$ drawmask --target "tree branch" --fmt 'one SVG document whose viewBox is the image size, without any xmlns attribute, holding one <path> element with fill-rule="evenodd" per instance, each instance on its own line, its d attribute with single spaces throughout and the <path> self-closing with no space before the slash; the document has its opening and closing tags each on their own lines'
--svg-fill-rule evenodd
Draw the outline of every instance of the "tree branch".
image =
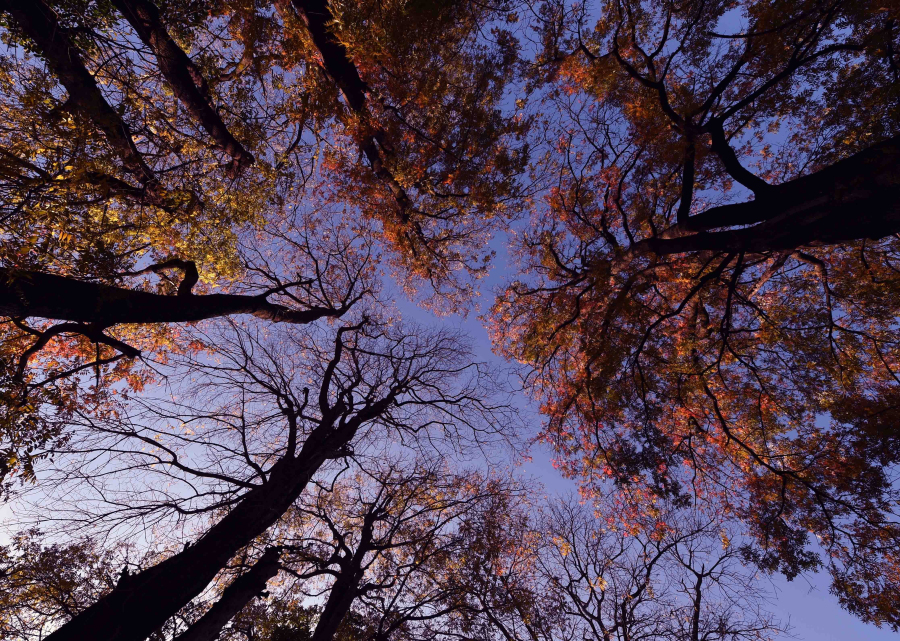
<svg viewBox="0 0 900 641">
<path fill-rule="evenodd" d="M 746 169 L 740 162 L 735 152 L 729 144 L 725 136 L 721 120 L 713 119 L 706 124 L 705 129 L 711 135 L 712 149 L 719 157 L 729 175 L 739 183 L 752 191 L 758 196 L 762 194 L 771 185 Z"/>
<path fill-rule="evenodd" d="M 109 327 L 120 323 L 181 323 L 240 314 L 248 314 L 274 322 L 305 324 L 324 317 L 340 317 L 348 310 L 349 305 L 334 307 L 311 307 L 299 310 L 270 302 L 263 296 L 228 294 L 189 295 L 190 278 L 186 276 L 182 282 L 179 296 L 168 296 L 79 280 L 69 277 L 34 271 L 0 268 L 0 315 L 19 318 L 36 317 Z"/>
</svg>

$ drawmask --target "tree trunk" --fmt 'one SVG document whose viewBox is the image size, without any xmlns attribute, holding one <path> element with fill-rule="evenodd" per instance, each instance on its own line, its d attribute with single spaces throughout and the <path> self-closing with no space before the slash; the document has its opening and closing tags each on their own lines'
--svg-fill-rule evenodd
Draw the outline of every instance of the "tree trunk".
<svg viewBox="0 0 900 641">
<path fill-rule="evenodd" d="M 280 518 L 300 495 L 324 461 L 335 456 L 352 438 L 361 423 L 384 411 L 390 400 L 383 399 L 371 406 L 367 415 L 359 414 L 339 427 L 326 423 L 320 424 L 310 435 L 296 458 L 283 458 L 273 467 L 267 483 L 250 490 L 234 508 L 193 545 L 174 556 L 121 582 L 115 589 L 49 636 L 46 641 L 143 641 L 201 592 L 237 552 L 262 534 Z"/>
<path fill-rule="evenodd" d="M 692 217 L 663 237 L 642 241 L 646 248 L 658 256 L 707 250 L 756 253 L 789 250 L 816 244 L 832 245 L 866 239 L 878 239 L 900 231 L 900 135 L 882 142 L 814 173 L 762 190 L 755 200 L 745 203 L 715 207 Z"/>
<path fill-rule="evenodd" d="M 367 87 L 361 78 L 355 65 L 350 59 L 346 48 L 328 28 L 328 23 L 334 19 L 326 0 L 291 0 L 294 7 L 308 29 L 314 44 L 322 57 L 322 67 L 330 78 L 338 87 L 354 112 L 360 113 L 364 110 L 366 101 L 365 92 Z"/>
<path fill-rule="evenodd" d="M 324 607 L 310 641 L 331 641 L 346 616 L 349 612 L 354 601 L 359 594 L 359 585 L 363 575 L 362 564 L 372 541 L 374 522 L 374 513 L 370 512 L 365 519 L 357 549 L 341 568 Z"/>
<path fill-rule="evenodd" d="M 200 72 L 187 55 L 171 37 L 162 22 L 158 8 L 149 0 L 114 0 L 114 4 L 135 30 L 140 38 L 155 54 L 161 72 L 174 93 L 191 115 L 209 134 L 218 146 L 234 159 L 236 170 L 253 163 L 253 157 L 232 135 L 219 115 L 210 105 L 206 96 L 206 84 Z"/>
<path fill-rule="evenodd" d="M 176 638 L 175 641 L 215 641 L 226 624 L 244 607 L 264 590 L 269 579 L 273 578 L 279 571 L 279 553 L 277 548 L 269 548 L 248 572 L 240 576 L 224 590 L 220 600 L 184 633 Z"/>
<path fill-rule="evenodd" d="M 340 576 L 332 587 L 327 601 L 320 616 L 310 641 L 331 641 L 349 611 L 356 597 L 359 580 L 359 576 L 350 576 L 346 577 Z"/>
<path fill-rule="evenodd" d="M 327 0 L 291 0 L 292 5 L 305 24 L 322 60 L 322 67 L 326 74 L 335 84 L 341 92 L 351 110 L 359 116 L 366 117 L 366 94 L 367 88 L 346 48 L 329 29 L 328 25 L 334 18 Z M 400 212 L 400 222 L 404 225 L 408 223 L 412 202 L 405 190 L 384 162 L 383 145 L 379 144 L 378 133 L 365 123 L 369 130 L 365 132 L 359 143 L 361 150 L 369 162 L 373 173 L 390 191 Z"/>
<path fill-rule="evenodd" d="M 103 96 L 93 76 L 86 68 L 77 49 L 69 38 L 67 31 L 58 22 L 54 11 L 41 0 L 0 0 L 0 10 L 8 12 L 23 31 L 34 43 L 41 55 L 69 94 L 68 102 L 93 122 L 105 135 L 112 148 L 121 159 L 127 169 L 143 183 L 155 180 L 153 173 L 146 164 L 135 146 L 129 128 Z"/>
</svg>

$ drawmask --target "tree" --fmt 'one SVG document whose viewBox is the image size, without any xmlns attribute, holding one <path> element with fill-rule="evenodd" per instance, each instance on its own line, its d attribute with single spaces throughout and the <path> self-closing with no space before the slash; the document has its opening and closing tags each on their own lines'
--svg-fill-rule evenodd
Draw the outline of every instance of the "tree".
<svg viewBox="0 0 900 641">
<path fill-rule="evenodd" d="M 39 531 L 27 531 L 17 535 L 9 545 L 0 548 L 0 635 L 4 638 L 41 639 L 56 625 L 80 612 L 97 598 L 115 585 L 119 555 L 103 549 L 94 541 L 87 539 L 63 545 L 42 545 Z"/>
<path fill-rule="evenodd" d="M 759 545 L 753 555 L 759 566 L 793 575 L 826 565 L 841 603 L 864 620 L 898 626 L 896 580 L 900 526 L 896 515 L 897 409 L 896 253 L 897 100 L 895 11 L 868 3 L 604 2 L 594 27 L 586 5 L 539 4 L 539 27 L 543 47 L 532 68 L 533 82 L 547 87 L 547 102 L 554 115 L 545 175 L 555 181 L 519 246 L 524 275 L 499 295 L 493 316 L 495 338 L 509 356 L 528 364 L 549 422 L 543 436 L 554 446 L 565 471 L 593 487 L 611 478 L 645 504 L 655 496 L 691 497 L 741 520 Z"/>
<path fill-rule="evenodd" d="M 121 418 L 131 395 L 170 381 L 154 376 L 152 359 L 177 359 L 207 348 L 184 324 L 251 313 L 261 320 L 306 325 L 322 318 L 340 318 L 370 292 L 372 268 L 351 241 L 329 251 L 323 226 L 282 236 L 280 225 L 300 207 L 306 211 L 362 202 L 387 185 L 391 193 L 406 189 L 404 217 L 428 211 L 415 225 L 444 261 L 461 265 L 483 250 L 484 219 L 501 215 L 525 156 L 510 146 L 524 124 L 503 119 L 499 107 L 514 51 L 514 42 L 500 31 L 489 41 L 478 30 L 503 9 L 451 3 L 436 10 L 370 4 L 338 11 L 326 3 L 214 6 L 203 1 L 156 6 L 150 1 L 125 0 L 108 3 L 6 1 L 0 5 L 5 52 L 3 122 L 4 247 L 0 255 L 0 312 L 10 319 L 4 326 L 5 472 L 33 478 L 34 464 L 48 449 L 66 460 L 106 436 L 146 446 L 145 434 Z M 229 485 L 192 499 L 212 501 L 196 509 L 189 498 L 145 504 L 99 517 L 200 513 L 221 516 L 196 544 L 127 579 L 53 634 L 55 638 L 99 634 L 143 638 L 192 600 L 238 550 L 272 526 L 326 462 L 344 457 L 359 429 L 373 421 L 387 429 L 427 430 L 395 423 L 416 407 L 480 406 L 480 391 L 464 387 L 460 397 L 443 396 L 443 384 L 468 369 L 452 336 L 402 336 L 389 326 L 375 329 L 371 317 L 356 316 L 353 324 L 341 325 L 326 354 L 314 341 L 322 335 L 297 334 L 314 343 L 293 346 L 322 357 L 317 418 L 304 414 L 310 399 L 289 388 L 275 393 L 276 403 L 289 401 L 284 451 L 259 463 L 246 451 L 237 460 L 250 466 L 231 477 L 184 465 L 174 453 L 167 465 L 176 473 Z M 323 46 L 356 35 L 356 44 L 339 46 L 345 68 L 367 61 L 371 76 L 356 89 L 378 97 L 381 123 L 355 101 L 349 114 L 335 93 L 341 81 Z M 384 54 L 392 50 L 416 55 L 424 62 L 418 84 L 393 80 L 399 60 Z M 334 175 L 362 188 L 356 200 L 336 196 L 322 176 L 341 189 Z M 358 334 L 372 340 L 363 351 L 343 341 Z M 419 28 L 398 30 L 392 23 L 403 13 Z M 306 420 L 317 422 L 304 443 L 297 440 Z M 386 339 L 387 361 L 377 363 L 379 337 Z M 160 277 L 135 286 L 124 280 L 145 274 Z M 446 371 L 418 369 L 419 356 Z M 429 425 L 434 428 L 467 418 L 458 414 Z M 364 149 L 372 170 L 359 166 L 357 150 Z M 300 263 L 275 255 L 286 245 Z M 373 219 L 381 215 L 377 203 L 362 210 Z M 461 230 L 450 219 L 472 224 Z"/>
<path fill-rule="evenodd" d="M 0 250 L 0 313 L 11 321 L 3 326 L 3 474 L 32 479 L 32 462 L 65 437 L 61 426 L 74 399 L 103 396 L 100 383 L 138 382 L 147 372 L 133 373 L 136 358 L 171 348 L 181 330 L 173 326 L 223 315 L 251 314 L 277 322 L 305 323 L 317 316 L 301 301 L 284 299 L 288 289 L 304 285 L 306 275 L 257 290 L 247 286 L 255 277 L 240 248 L 247 236 L 262 233 L 292 210 L 353 209 L 375 222 L 365 233 L 385 238 L 399 270 L 412 283 L 426 280 L 456 305 L 472 293 L 468 276 L 483 276 L 488 232 L 515 212 L 516 175 L 526 164 L 525 119 L 504 117 L 503 96 L 514 70 L 515 40 L 499 26 L 486 38 L 486 26 L 507 14 L 508 4 L 450 3 L 429 7 L 403 3 L 333 4 L 278 1 L 271 6 L 199 1 L 156 6 L 151 0 L 6 2 L 0 4 L 3 40 L 9 46 L 3 58 L 0 149 L 3 246 Z M 39 352 L 49 355 L 48 389 L 22 388 L 24 364 Z M 127 279 L 149 271 L 162 276 L 156 292 Z M 92 369 L 96 383 L 93 393 L 71 375 Z M 55 366 L 59 352 L 71 358 L 68 376 Z M 142 335 L 143 349 L 121 339 L 124 332 Z M 171 272 L 182 273 L 174 289 L 166 280 Z M 343 313 L 343 308 L 320 310 L 326 315 Z"/>
<path fill-rule="evenodd" d="M 590 505 L 557 499 L 536 511 L 527 498 L 536 488 L 471 473 L 449 474 L 444 464 L 397 462 L 370 473 L 345 470 L 299 502 L 277 527 L 237 554 L 218 577 L 218 588 L 185 608 L 151 638 L 184 641 L 215 639 L 258 641 L 376 641 L 436 638 L 559 640 L 579 638 L 616 639 L 764 639 L 783 629 L 765 611 L 766 593 L 752 572 L 739 565 L 741 543 L 730 539 L 727 529 L 695 512 L 675 509 L 647 514 L 640 524 L 623 517 L 621 508 L 608 498 Z M 58 612 L 44 608 L 30 618 L 46 627 L 80 612 L 94 597 L 91 589 L 104 594 L 131 577 L 125 569 L 116 580 L 113 555 L 88 542 L 61 551 L 56 546 L 19 555 L 19 567 L 5 575 L 20 588 L 8 592 L 6 612 L 32 611 L 41 598 L 70 605 Z M 261 568 L 271 568 L 282 577 L 271 585 L 253 583 Z M 61 558 L 78 572 L 53 573 Z M 230 622 L 219 614 L 237 604 L 240 611 Z"/>
<path fill-rule="evenodd" d="M 17 273 L 7 290 L 15 306 L 28 302 L 22 316 L 44 312 L 42 300 L 57 311 L 68 310 L 69 320 L 59 323 L 28 322 L 16 317 L 7 325 L 3 344 L 5 412 L 5 472 L 19 471 L 25 478 L 33 477 L 33 462 L 62 445 L 66 438 L 65 422 L 72 420 L 72 412 L 87 405 L 101 411 L 117 398 L 116 382 L 135 392 L 156 381 L 152 361 L 167 359 L 170 352 L 197 350 L 201 343 L 184 339 L 183 329 L 168 327 L 162 323 L 192 321 L 244 313 L 272 323 L 307 324 L 323 318 L 338 318 L 375 291 L 371 243 L 339 222 L 321 216 L 291 215 L 278 219 L 270 217 L 268 229 L 242 242 L 241 259 L 246 275 L 228 294 L 192 294 L 198 276 L 192 261 L 171 260 L 132 274 L 157 273 L 176 266 L 186 273 L 172 296 L 173 285 L 163 281 L 157 294 L 143 289 L 129 289 L 73 280 L 38 272 Z M 154 331 L 147 331 L 147 325 L 159 324 Z M 84 389 L 93 377 L 93 388 Z"/>
<path fill-rule="evenodd" d="M 725 527 L 691 511 L 671 509 L 649 516 L 639 525 L 621 522 L 615 501 L 605 500 L 593 509 L 569 500 L 548 505 L 540 532 L 546 541 L 541 558 L 541 572 L 564 612 L 563 627 L 567 638 L 625 639 L 728 640 L 772 638 L 784 629 L 764 608 L 767 594 L 758 584 L 754 572 L 741 566 L 740 544 L 730 540 Z"/>
<path fill-rule="evenodd" d="M 279 210 L 318 168 L 303 165 L 302 148 L 314 159 L 327 147 L 328 197 L 383 222 L 387 236 L 419 256 L 419 270 L 441 272 L 434 285 L 453 279 L 452 268 L 469 265 L 477 274 L 484 270 L 470 254 L 479 254 L 491 219 L 501 220 L 527 155 L 514 144 L 528 126 L 519 118 L 505 119 L 499 107 L 513 68 L 515 43 L 508 33 L 495 28 L 492 40 L 480 37 L 480 30 L 509 7 L 452 2 L 430 8 L 404 4 L 333 6 L 326 2 L 281 2 L 248 10 L 239 4 L 215 10 L 200 1 L 161 10 L 150 1 L 124 0 L 108 5 L 27 3 L 10 0 L 2 6 L 9 42 L 39 55 L 70 96 L 61 103 L 46 76 L 27 61 L 7 60 L 10 120 L 33 135 L 9 143 L 7 181 L 14 226 L 33 224 L 35 216 L 65 224 L 64 244 L 104 246 L 107 262 L 101 274 L 92 262 L 76 266 L 56 248 L 24 242 L 18 253 L 35 251 L 46 269 L 50 258 L 63 261 L 53 271 L 110 278 L 146 253 L 198 260 L 197 239 L 222 234 L 216 243 L 223 253 L 203 252 L 203 261 L 221 270 L 229 257 L 229 234 L 234 224 L 266 221 L 270 209 Z M 119 224 L 99 235 L 71 227 L 73 213 L 112 204 Z M 198 127 L 232 157 L 229 173 L 256 163 L 237 183 L 226 181 L 192 130 Z M 189 43 L 211 37 L 201 61 L 192 60 L 177 40 Z M 385 214 L 380 206 L 383 186 L 400 210 L 396 218 Z M 224 101 L 238 122 L 228 123 L 210 104 Z M 20 115 L 12 111 L 34 102 L 54 107 Z M 235 41 L 243 41 L 244 52 L 237 64 L 230 61 Z M 361 172 L 355 157 L 361 149 L 371 167 Z M 104 94 L 93 73 L 113 89 Z M 369 79 L 360 77 L 360 64 L 371 70 Z M 215 35 L 227 27 L 239 36 Z M 88 147 L 79 144 L 84 136 L 95 138 Z M 267 74 L 258 66 L 263 59 L 270 65 Z M 172 235 L 173 221 L 185 237 Z M 66 128 L 56 127 L 64 112 Z M 155 64 L 142 56 L 147 48 Z"/>
<path fill-rule="evenodd" d="M 0 0 L 0 481 L 7 496 L 46 475 L 31 491 L 54 497 L 57 515 L 72 500 L 83 528 L 190 528 L 198 540 L 116 584 L 52 635 L 57 639 L 218 634 L 273 579 L 298 551 L 276 544 L 286 515 L 338 469 L 389 442 L 422 455 L 439 433 L 453 447 L 506 430 L 512 418 L 457 336 L 399 325 L 377 300 L 385 265 L 416 300 L 454 311 L 470 303 L 491 259 L 489 240 L 500 229 L 515 234 L 521 272 L 498 298 L 490 322 L 498 351 L 525 364 L 527 383 L 543 401 L 546 440 L 589 498 L 617 484 L 623 513 L 636 522 L 670 504 L 741 522 L 742 554 L 761 568 L 789 576 L 826 566 L 841 603 L 867 621 L 900 627 L 897 408 L 897 160 L 900 148 L 896 9 L 868 0 L 608 0 L 601 3 L 369 0 L 169 1 L 137 0 Z M 315 612 L 291 605 L 298 633 L 334 637 L 341 619 L 354 634 L 542 639 L 559 633 L 560 611 L 547 601 L 537 564 L 539 532 L 505 518 L 530 510 L 507 495 L 458 526 L 453 554 L 405 568 L 415 591 L 365 590 L 350 550 L 318 568 L 342 587 Z M 690 562 L 682 568 L 702 584 L 714 578 Z M 152 477 L 162 481 L 142 496 L 131 490 Z M 699 620 L 669 635 L 700 635 Z M 365 531 L 366 515 L 356 515 L 351 529 Z"/>
<path fill-rule="evenodd" d="M 476 37 L 496 19 L 514 15 L 515 4 L 504 1 L 494 3 L 444 2 L 422 4 L 403 2 L 377 3 L 347 3 L 322 0 L 287 0 L 275 4 L 288 25 L 293 11 L 304 23 L 328 80 L 338 89 L 347 109 L 337 115 L 369 166 L 364 172 L 340 157 L 335 159 L 341 197 L 359 207 L 362 213 L 381 222 L 386 236 L 398 251 L 394 260 L 402 269 L 398 275 L 421 287 L 424 282 L 445 293 L 455 305 L 471 294 L 470 285 L 459 274 L 466 271 L 477 277 L 485 274 L 484 245 L 490 233 L 517 211 L 513 197 L 521 191 L 516 180 L 528 160 L 527 146 L 520 141 L 531 123 L 520 114 L 504 114 L 500 107 L 515 70 L 517 43 L 510 32 L 494 22 L 489 39 Z"/>
<path fill-rule="evenodd" d="M 358 454 L 386 439 L 402 439 L 414 447 L 417 439 L 444 440 L 448 445 L 489 436 L 503 421 L 504 406 L 491 404 L 489 374 L 469 362 L 467 348 L 458 336 L 380 323 L 367 315 L 331 330 L 313 328 L 305 335 L 295 330 L 266 339 L 251 329 L 238 327 L 213 339 L 219 364 L 189 357 L 178 365 L 188 399 L 181 403 L 162 398 L 156 406 L 138 400 L 132 414 L 125 409 L 101 416 L 80 411 L 80 428 L 60 456 L 74 466 L 61 469 L 64 478 L 100 490 L 100 502 L 77 494 L 73 486 L 60 480 L 57 489 L 74 499 L 93 528 L 136 521 L 144 523 L 209 514 L 210 524 L 192 544 L 158 564 L 138 572 L 50 636 L 54 639 L 78 638 L 143 639 L 199 594 L 236 553 L 276 524 L 315 479 L 349 455 Z M 135 495 L 118 483 L 117 468 L 129 475 L 162 476 L 156 490 Z M 102 490 L 98 479 L 110 479 L 111 485 Z"/>
<path fill-rule="evenodd" d="M 115 33 L 115 16 L 110 7 L 77 3 L 52 8 L 45 4 L 9 2 L 0 6 L 9 52 L 3 59 L 3 184 L 2 313 L 10 318 L 3 326 L 4 441 L 8 441 L 1 471 L 31 475 L 33 458 L 58 437 L 69 405 L 103 394 L 83 389 L 58 365 L 63 354 L 75 374 L 93 366 L 98 382 L 128 381 L 128 369 L 140 350 L 122 339 L 121 320 L 153 324 L 184 321 L 209 315 L 202 299 L 188 298 L 201 273 L 207 283 L 236 274 L 236 231 L 247 224 L 260 205 L 260 179 L 247 177 L 233 194 L 222 186 L 216 162 L 203 146 L 185 147 L 182 124 L 161 86 L 149 82 L 149 96 L 141 94 L 139 61 L 110 47 Z M 179 300 L 164 286 L 155 293 L 124 288 L 122 278 L 133 274 L 140 263 L 161 262 L 161 269 L 181 269 L 185 274 Z M 266 301 L 216 296 L 220 313 L 250 313 Z M 23 365 L 38 351 L 51 355 L 46 380 L 29 380 Z M 157 328 L 142 332 L 143 346 L 166 350 L 173 335 Z M 197 4 L 187 8 L 188 24 L 196 23 Z M 55 87 L 57 77 L 69 96 L 63 101 Z M 66 321 L 51 326 L 35 317 Z M 23 48 L 34 52 L 40 59 L 22 55 Z M 231 103 L 238 109 L 243 101 L 232 95 Z M 169 260 L 173 254 L 194 259 Z M 135 112 L 147 116 L 136 123 Z"/>
<path fill-rule="evenodd" d="M 527 513 L 528 497 L 536 488 L 513 479 L 474 472 L 451 472 L 444 463 L 420 461 L 411 466 L 402 461 L 381 467 L 377 472 L 349 473 L 300 504 L 279 532 L 277 543 L 284 548 L 282 559 L 288 579 L 270 590 L 270 601 L 248 605 L 222 634 L 229 639 L 276 639 L 281 633 L 287 638 L 350 641 L 397 641 L 427 638 L 489 638 L 522 628 L 517 617 L 543 618 L 536 606 L 550 606 L 550 600 L 537 598 L 531 569 Z M 499 569 L 507 571 L 496 585 Z M 310 598 L 322 605 L 309 607 Z"/>
<path fill-rule="evenodd" d="M 358 639 L 406 639 L 415 625 L 446 618 L 463 603 L 450 595 L 462 593 L 447 578 L 471 541 L 464 535 L 465 527 L 503 496 L 522 493 L 522 489 L 508 479 L 488 478 L 476 472 L 453 472 L 444 462 L 400 461 L 346 473 L 338 480 L 298 503 L 277 537 L 287 580 L 272 590 L 272 600 L 265 607 L 247 608 L 231 626 L 233 637 L 250 639 L 273 629 L 281 620 L 317 641 L 330 641 L 346 634 Z M 319 603 L 312 623 L 291 623 L 310 601 Z"/>
<path fill-rule="evenodd" d="M 549 638 L 556 628 L 559 614 L 558 601 L 545 589 L 538 572 L 540 537 L 533 516 L 536 505 L 536 490 L 524 496 L 509 494 L 496 496 L 481 510 L 466 522 L 462 530 L 465 542 L 451 567 L 446 580 L 451 589 L 448 601 L 453 604 L 444 617 L 426 623 L 410 638 L 473 638 L 488 641 L 494 639 L 506 641 Z"/>
</svg>

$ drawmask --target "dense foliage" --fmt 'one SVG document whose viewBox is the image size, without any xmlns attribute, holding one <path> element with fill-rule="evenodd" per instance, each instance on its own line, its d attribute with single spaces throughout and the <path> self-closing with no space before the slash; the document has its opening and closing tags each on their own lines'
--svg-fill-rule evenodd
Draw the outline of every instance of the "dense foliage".
<svg viewBox="0 0 900 641">
<path fill-rule="evenodd" d="M 898 519 L 900 247 L 900 7 L 872 0 L 488 0 L 225 0 L 0 0 L 0 493 L 32 525 L 0 550 L 0 634 L 53 639 L 312 639 L 756 639 L 778 633 L 754 573 L 829 571 L 835 596 L 847 610 L 868 622 L 900 629 L 900 523 Z M 496 352 L 515 364 L 544 419 L 523 423 L 505 374 L 482 362 L 464 335 L 401 321 L 397 292 L 434 312 L 472 312 L 503 240 L 511 256 L 485 320 Z M 499 469 L 531 439 L 550 447 L 563 474 L 578 482 L 583 505 L 546 497 L 536 484 Z"/>
</svg>

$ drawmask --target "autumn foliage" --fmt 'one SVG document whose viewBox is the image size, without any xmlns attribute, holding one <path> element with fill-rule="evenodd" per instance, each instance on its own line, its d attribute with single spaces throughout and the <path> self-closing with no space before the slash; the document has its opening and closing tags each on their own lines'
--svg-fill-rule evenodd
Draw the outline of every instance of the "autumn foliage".
<svg viewBox="0 0 900 641">
<path fill-rule="evenodd" d="M 756 541 L 745 553 L 755 564 L 793 576 L 806 569 L 827 566 L 843 604 L 867 620 L 896 624 L 899 527 L 896 518 L 897 315 L 896 224 L 892 222 L 897 178 L 895 33 L 892 10 L 862 3 L 612 3 L 603 4 L 598 22 L 583 5 L 542 4 L 542 51 L 533 68 L 534 82 L 549 83 L 546 103 L 559 115 L 546 161 L 548 189 L 516 243 L 523 275 L 499 294 L 491 321 L 503 353 L 526 364 L 548 420 L 542 437 L 557 450 L 561 467 L 591 490 L 611 479 L 640 505 L 675 496 L 739 518 Z"/>
<path fill-rule="evenodd" d="M 380 1 L 306 0 L 0 0 L 0 494 L 12 501 L 50 501 L 80 537 L 64 543 L 34 528 L 0 550 L 1 630 L 54 639 L 268 639 L 353 640 L 627 638 L 759 638 L 780 630 L 751 582 L 753 573 L 828 572 L 839 603 L 865 621 L 900 628 L 900 524 L 898 520 L 900 288 L 900 7 L 872 0 L 502 0 Z M 403 322 L 395 300 L 400 292 L 434 313 L 473 312 L 493 266 L 503 281 L 481 312 L 497 354 L 514 364 L 541 415 L 523 423 L 507 380 L 458 333 Z M 579 486 L 582 505 L 540 498 L 537 484 L 496 470 L 498 457 L 518 456 L 528 442 L 551 449 L 558 468 Z M 509 243 L 509 265 L 493 260 L 502 241 Z M 45 568 L 69 555 L 59 578 Z M 491 473 L 461 464 L 476 456 Z M 117 562 L 132 569 L 111 580 Z"/>
</svg>

